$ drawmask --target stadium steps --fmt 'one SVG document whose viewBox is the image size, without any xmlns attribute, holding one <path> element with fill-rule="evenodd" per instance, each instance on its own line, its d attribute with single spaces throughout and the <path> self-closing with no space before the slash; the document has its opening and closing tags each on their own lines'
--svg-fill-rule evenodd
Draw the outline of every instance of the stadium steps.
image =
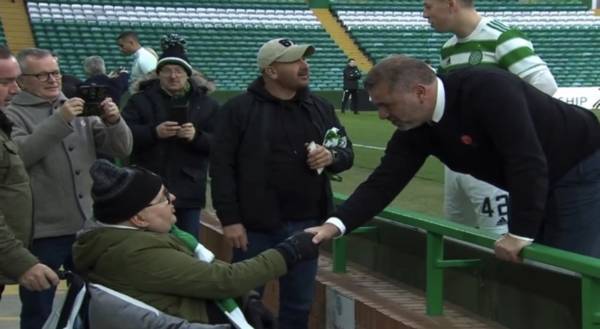
<svg viewBox="0 0 600 329">
<path fill-rule="evenodd" d="M 5 41 L 12 51 L 16 52 L 24 48 L 34 47 L 35 44 L 25 4 L 23 0 L 15 0 L 13 1 L 0 1 L 0 20 L 2 20 L 4 28 Z"/>
<path fill-rule="evenodd" d="M 355 59 L 360 70 L 364 72 L 368 72 L 372 68 L 373 64 L 371 60 L 367 57 L 350 36 L 344 27 L 331 12 L 329 9 L 319 8 L 313 8 L 312 10 L 314 14 L 321 23 L 324 28 L 335 42 L 342 50 L 347 57 Z"/>
</svg>

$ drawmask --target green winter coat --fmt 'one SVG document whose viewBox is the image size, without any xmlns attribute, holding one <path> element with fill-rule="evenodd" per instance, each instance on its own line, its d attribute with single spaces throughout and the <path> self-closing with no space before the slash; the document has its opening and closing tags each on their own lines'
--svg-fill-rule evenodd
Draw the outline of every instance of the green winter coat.
<svg viewBox="0 0 600 329">
<path fill-rule="evenodd" d="M 177 238 L 171 235 L 133 229 L 106 227 L 94 229 L 79 236 L 73 247 L 74 268 L 88 281 L 98 283 L 142 301 L 168 314 L 186 319 L 191 322 L 208 323 L 206 301 L 231 297 L 236 298 L 257 287 L 286 273 L 286 262 L 279 252 L 273 249 L 267 250 L 256 257 L 239 263 L 231 264 L 219 261 L 208 263 L 197 260 L 192 252 Z"/>
<path fill-rule="evenodd" d="M 29 244 L 31 239 L 33 218 L 32 209 L 32 196 L 28 176 L 23 162 L 19 156 L 17 146 L 4 131 L 0 131 L 0 256 L 0 284 L 13 283 L 25 272 L 39 261 L 26 248 Z"/>
</svg>

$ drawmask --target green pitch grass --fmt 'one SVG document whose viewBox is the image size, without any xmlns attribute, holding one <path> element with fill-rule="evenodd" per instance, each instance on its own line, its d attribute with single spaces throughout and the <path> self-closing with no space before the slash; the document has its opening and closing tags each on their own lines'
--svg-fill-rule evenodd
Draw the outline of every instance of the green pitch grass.
<svg viewBox="0 0 600 329">
<path fill-rule="evenodd" d="M 367 178 L 372 171 L 378 164 L 383 154 L 383 150 L 395 129 L 389 122 L 379 119 L 376 112 L 361 112 L 358 116 L 348 111 L 344 114 L 338 112 L 338 116 L 347 130 L 348 134 L 354 145 L 355 159 L 353 168 L 341 174 L 343 182 L 332 182 L 332 186 L 335 192 L 347 195 L 351 194 L 358 185 Z M 391 205 L 392 207 L 410 210 L 419 212 L 441 218 L 443 211 L 443 166 L 437 158 L 430 157 L 415 177 L 409 184 L 398 196 Z"/>
</svg>

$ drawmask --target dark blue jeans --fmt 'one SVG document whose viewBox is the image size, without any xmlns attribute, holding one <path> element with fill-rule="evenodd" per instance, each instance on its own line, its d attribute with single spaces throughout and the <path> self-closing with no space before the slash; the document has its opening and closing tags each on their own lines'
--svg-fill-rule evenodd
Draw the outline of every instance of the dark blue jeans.
<svg viewBox="0 0 600 329">
<path fill-rule="evenodd" d="M 315 279 L 317 271 L 318 261 L 314 260 L 301 262 L 297 264 L 285 275 L 279 278 L 279 328 L 292 329 L 306 329 L 308 326 L 308 320 L 311 307 L 314 299 Z M 233 254 L 233 261 L 235 262 L 253 257 L 265 250 L 273 247 L 294 233 L 319 224 L 315 219 L 310 221 L 290 222 L 286 223 L 283 228 L 277 230 L 272 232 L 264 232 L 248 231 L 248 251 L 244 252 L 239 249 L 234 249 Z M 257 289 L 262 295 L 264 286 Z"/>
<path fill-rule="evenodd" d="M 200 213 L 201 209 L 197 208 L 176 208 L 175 212 L 177 219 L 176 224 L 178 228 L 191 234 L 198 239 L 200 227 Z"/>
<path fill-rule="evenodd" d="M 600 258 L 600 151 L 597 151 L 574 167 L 555 183 L 550 192 L 546 208 L 546 217 L 536 242 L 562 249 L 586 255 Z"/>
<path fill-rule="evenodd" d="M 40 329 L 43 325 L 50 314 L 52 309 L 53 300 L 55 295 L 56 287 L 40 292 L 33 292 L 19 286 L 19 294 L 22 305 L 20 319 L 21 329 Z M 62 266 L 68 270 L 73 270 L 72 251 L 72 246 L 75 240 L 75 235 L 69 235 L 67 236 L 35 239 L 32 243 L 31 252 L 44 264 L 56 271 Z"/>
</svg>

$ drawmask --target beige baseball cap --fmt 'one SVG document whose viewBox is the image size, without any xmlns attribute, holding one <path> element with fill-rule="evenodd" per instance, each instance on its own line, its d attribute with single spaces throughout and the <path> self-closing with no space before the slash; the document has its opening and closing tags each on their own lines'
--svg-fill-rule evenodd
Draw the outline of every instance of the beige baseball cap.
<svg viewBox="0 0 600 329">
<path fill-rule="evenodd" d="M 275 62 L 283 62 L 283 63 L 296 61 L 302 58 L 311 56 L 316 50 L 312 45 L 295 45 L 290 39 L 284 38 L 277 38 L 269 41 L 262 45 L 257 54 L 257 62 L 259 69 L 263 69 Z"/>
</svg>

